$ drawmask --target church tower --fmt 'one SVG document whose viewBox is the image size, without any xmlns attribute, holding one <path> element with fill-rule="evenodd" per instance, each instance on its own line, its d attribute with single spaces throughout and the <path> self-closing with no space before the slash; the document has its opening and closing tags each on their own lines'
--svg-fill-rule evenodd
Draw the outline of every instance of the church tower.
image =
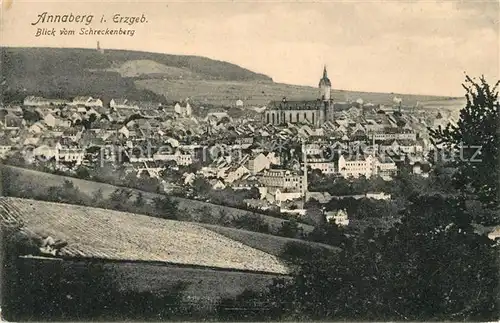
<svg viewBox="0 0 500 323">
<path fill-rule="evenodd" d="M 327 75 L 326 65 L 324 68 L 323 75 L 319 82 L 320 98 L 322 105 L 318 112 L 319 112 L 318 125 L 319 126 L 331 118 L 329 112 L 331 104 L 330 99 L 331 101 L 331 83 Z"/>
<path fill-rule="evenodd" d="M 324 101 L 329 101 L 330 99 L 331 87 L 331 83 L 327 75 L 326 65 L 324 66 L 323 77 L 319 80 L 320 98 Z"/>
</svg>

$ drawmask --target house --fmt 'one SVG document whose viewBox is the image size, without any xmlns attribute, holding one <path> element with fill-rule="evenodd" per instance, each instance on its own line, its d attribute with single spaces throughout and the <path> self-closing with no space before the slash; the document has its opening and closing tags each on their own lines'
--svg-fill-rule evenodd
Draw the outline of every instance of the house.
<svg viewBox="0 0 500 323">
<path fill-rule="evenodd" d="M 74 98 L 72 102 L 68 103 L 68 105 L 72 106 L 76 106 L 95 107 L 103 107 L 103 103 L 100 99 L 96 99 L 89 96 L 90 97 L 83 96 L 79 96 Z"/>
<path fill-rule="evenodd" d="M 288 214 L 298 216 L 305 216 L 307 212 L 308 211 L 304 208 L 304 204 L 302 200 L 289 200 L 282 202 L 280 205 L 280 213 Z"/>
<path fill-rule="evenodd" d="M 276 204 L 281 205 L 282 202 L 296 200 L 296 199 L 300 199 L 303 195 L 303 191 L 302 190 L 298 188 L 286 189 L 282 189 L 276 188 L 274 191 L 274 200 L 278 203 Z M 273 192 L 273 190 L 270 191 Z"/>
<path fill-rule="evenodd" d="M 130 137 L 130 133 L 129 129 L 125 126 L 122 126 L 118 131 L 118 133 L 122 134 L 125 138 L 129 138 Z"/>
<path fill-rule="evenodd" d="M 132 102 L 130 102 L 126 99 L 111 99 L 110 103 L 109 104 L 110 108 L 114 109 L 118 108 L 123 109 L 134 109 L 139 107 Z"/>
<path fill-rule="evenodd" d="M 382 132 L 376 132 L 372 134 L 372 138 L 377 141 L 396 140 L 411 140 L 415 141 L 417 139 L 416 137 L 416 133 L 411 129 L 403 129 L 401 130 L 397 128 L 384 127 Z"/>
<path fill-rule="evenodd" d="M 55 157 L 56 162 L 74 162 L 77 164 L 75 165 L 80 165 L 83 161 L 85 157 L 85 150 L 81 148 L 63 147 L 58 143 L 56 146 L 56 153 L 54 157 Z"/>
<path fill-rule="evenodd" d="M 374 157 L 370 155 L 367 156 L 363 155 L 347 155 L 349 156 L 340 155 L 338 162 L 338 169 L 340 174 L 345 178 L 353 177 L 357 178 L 361 176 L 365 176 L 367 178 L 371 177 L 373 172 L 374 162 Z"/>
<path fill-rule="evenodd" d="M 238 166 L 236 166 L 232 167 L 228 170 L 227 175 L 225 178 L 225 182 L 228 183 L 232 183 L 237 180 L 241 178 L 246 174 L 250 173 L 249 169 L 242 165 Z"/>
<path fill-rule="evenodd" d="M 101 116 L 101 114 L 92 106 L 86 108 L 85 116 L 88 120 L 93 114 L 95 117 L 95 119 L 99 119 Z M 99 106 L 95 107 L 98 108 L 98 107 Z"/>
<path fill-rule="evenodd" d="M 313 199 L 317 201 L 321 204 L 324 204 L 329 202 L 333 197 L 327 192 L 311 192 L 307 191 L 305 197 L 306 201 L 309 201 Z"/>
<path fill-rule="evenodd" d="M 266 210 L 268 210 L 272 208 L 272 206 L 267 200 L 249 199 L 245 199 L 244 202 L 247 206 L 255 209 Z"/>
<path fill-rule="evenodd" d="M 41 158 L 48 159 L 53 158 L 57 155 L 58 151 L 58 149 L 54 146 L 43 144 L 33 149 L 32 153 L 33 157 L 37 158 Z"/>
<path fill-rule="evenodd" d="M 188 101 L 184 107 L 182 107 L 180 103 L 181 102 L 177 102 L 174 106 L 174 109 L 175 113 L 183 117 L 190 117 L 192 114 L 192 108 Z"/>
<path fill-rule="evenodd" d="M 12 113 L 8 113 L 3 119 L 0 123 L 1 125 L 3 122 L 4 129 L 7 130 L 18 130 L 23 127 L 26 123 L 26 122 L 23 118 Z"/>
<path fill-rule="evenodd" d="M 39 106 L 60 105 L 64 105 L 70 102 L 68 100 L 60 99 L 49 99 L 41 97 L 33 96 L 29 96 L 24 99 L 23 104 L 25 106 Z"/>
<path fill-rule="evenodd" d="M 40 141 L 40 137 L 36 136 L 31 136 L 30 134 L 22 141 L 22 145 L 27 147 L 29 146 L 33 147 L 37 146 Z"/>
<path fill-rule="evenodd" d="M 348 226 L 349 222 L 348 215 L 346 210 L 339 210 L 335 211 L 325 212 L 326 218 L 327 222 L 333 222 L 339 226 Z"/>
<path fill-rule="evenodd" d="M 324 151 L 322 146 L 320 144 L 314 143 L 308 143 L 310 144 L 305 144 L 305 152 L 308 156 L 311 155 L 321 155 L 323 152 Z"/>
<path fill-rule="evenodd" d="M 83 119 L 81 114 L 77 112 L 73 112 L 69 118 L 73 123 L 73 124 L 77 122 L 81 122 Z"/>
<path fill-rule="evenodd" d="M 271 163 L 270 159 L 263 154 L 264 153 L 259 153 L 254 157 L 249 159 L 248 164 L 247 162 L 247 167 L 252 174 L 256 174 L 266 169 L 270 168 Z"/>
<path fill-rule="evenodd" d="M 414 141 L 408 140 L 386 140 L 381 143 L 380 146 L 382 152 L 387 152 L 402 153 L 413 154 L 423 151 L 423 146 L 419 145 Z"/>
<path fill-rule="evenodd" d="M 307 162 L 308 166 L 312 169 L 316 169 L 320 170 L 323 174 L 335 174 L 335 163 L 332 161 L 328 159 L 324 158 L 308 158 Z"/>
<path fill-rule="evenodd" d="M 161 178 L 161 172 L 166 168 L 162 166 L 161 166 L 155 162 L 150 160 L 147 161 L 137 162 L 137 165 L 134 165 L 135 168 L 137 172 L 137 178 L 141 177 L 143 173 L 145 173 L 149 175 L 149 177 L 158 179 Z"/>
<path fill-rule="evenodd" d="M 226 185 L 219 179 L 211 179 L 213 180 L 209 180 L 209 184 L 211 185 L 212 189 L 217 190 L 222 190 L 226 188 Z"/>
<path fill-rule="evenodd" d="M 12 145 L 9 140 L 8 140 L 5 138 L 0 138 L 0 158 L 6 157 L 8 153 L 12 150 Z"/>
<path fill-rule="evenodd" d="M 70 128 L 72 126 L 72 122 L 70 120 L 59 118 L 57 118 L 56 121 L 56 127 L 61 128 Z"/>
<path fill-rule="evenodd" d="M 44 115 L 43 120 L 47 126 L 48 125 L 50 127 L 55 127 L 56 123 L 56 119 L 53 114 L 49 113 L 48 113 Z"/>
<path fill-rule="evenodd" d="M 36 122 L 28 128 L 28 131 L 35 134 L 40 134 L 46 130 L 46 129 L 45 125 L 40 122 Z"/>
<path fill-rule="evenodd" d="M 77 142 L 81 139 L 84 131 L 84 127 L 73 127 L 71 128 L 65 129 L 62 134 L 62 138 L 65 139 L 69 139 L 70 141 Z"/>
<path fill-rule="evenodd" d="M 418 175 L 419 175 L 423 177 L 427 177 L 429 176 L 430 168 L 430 164 L 425 161 L 416 161 L 411 165 L 412 173 Z"/>
<path fill-rule="evenodd" d="M 294 171 L 283 169 L 270 169 L 266 170 L 259 174 L 257 178 L 261 184 L 270 188 L 289 189 L 291 190 L 296 189 L 302 194 L 305 188 L 304 181 L 304 176 Z"/>
<path fill-rule="evenodd" d="M 391 198 L 391 194 L 389 194 L 382 192 L 378 192 L 380 193 L 366 193 L 365 197 L 369 199 L 382 200 L 390 200 Z"/>
<path fill-rule="evenodd" d="M 197 176 L 193 173 L 184 173 L 183 175 L 184 181 L 184 185 L 192 185 L 196 177 Z"/>
<path fill-rule="evenodd" d="M 266 152 L 268 153 L 264 153 L 269 160 L 272 166 L 273 165 L 280 165 L 281 163 L 281 158 L 278 153 L 272 152 Z"/>
<path fill-rule="evenodd" d="M 397 166 L 394 160 L 388 156 L 386 155 L 382 155 L 378 157 L 377 157 L 375 161 L 375 167 L 374 172 L 378 175 L 384 179 L 389 180 L 397 173 Z"/>
<path fill-rule="evenodd" d="M 179 149 L 178 149 L 173 153 L 170 151 L 158 151 L 157 153 L 153 154 L 153 160 L 158 161 L 174 161 L 180 166 L 187 166 L 193 164 L 194 160 L 193 159 L 193 155 L 189 153 L 184 152 Z"/>
</svg>

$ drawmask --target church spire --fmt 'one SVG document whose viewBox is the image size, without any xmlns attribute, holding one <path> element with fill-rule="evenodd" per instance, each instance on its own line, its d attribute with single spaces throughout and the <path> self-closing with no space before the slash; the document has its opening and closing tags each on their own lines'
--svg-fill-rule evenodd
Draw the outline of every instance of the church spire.
<svg viewBox="0 0 500 323">
<path fill-rule="evenodd" d="M 320 88 L 324 86 L 331 87 L 331 83 L 327 75 L 327 72 L 326 65 L 324 65 L 323 75 L 321 79 L 320 78 L 319 86 Z"/>
</svg>

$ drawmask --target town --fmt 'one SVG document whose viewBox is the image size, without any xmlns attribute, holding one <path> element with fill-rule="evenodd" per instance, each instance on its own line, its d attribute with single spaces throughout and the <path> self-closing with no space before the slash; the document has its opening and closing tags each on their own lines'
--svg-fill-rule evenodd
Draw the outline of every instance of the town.
<svg viewBox="0 0 500 323">
<path fill-rule="evenodd" d="M 498 322 L 500 224 L 499 173 L 499 55 L 490 44 L 498 43 L 499 1 L 314 1 L 161 1 L 147 2 L 128 1 L 96 3 L 3 1 L 0 94 L 0 317 L 6 321 L 101 321 L 302 322 L 317 321 L 416 322 L 425 321 Z"/>
<path fill-rule="evenodd" d="M 340 179 L 355 181 L 360 179 L 389 181 L 401 171 L 426 177 L 431 168 L 426 157 L 429 151 L 427 127 L 452 122 L 433 112 L 406 106 L 395 96 L 393 106 L 375 105 L 360 98 L 351 102 L 336 102 L 331 96 L 331 84 L 325 67 L 318 86 L 318 100 L 288 101 L 285 97 L 262 107 L 247 107 L 242 99 L 234 102 L 234 107 L 205 109 L 201 106 L 192 106 L 189 99 L 169 105 L 152 102 L 129 101 L 125 98 L 114 98 L 106 105 L 101 99 L 88 96 L 79 96 L 71 100 L 27 96 L 21 105 L 7 105 L 1 109 L 2 142 L 0 146 L 1 157 L 9 164 L 23 159 L 26 164 L 40 167 L 49 172 L 57 172 L 89 179 L 93 169 L 107 166 L 129 177 L 155 179 L 165 193 L 201 200 L 198 187 L 214 191 L 226 190 L 241 193 L 242 199 L 235 205 L 261 210 L 271 210 L 301 218 L 306 215 L 304 204 L 311 200 L 318 200 L 324 204 L 335 198 L 354 197 L 358 198 L 391 199 L 391 195 L 383 191 L 346 192 L 344 196 L 336 196 L 322 190 L 318 182 L 334 182 Z M 345 210 L 328 213 L 341 226 L 349 223 Z M 202 197 L 206 202 L 225 203 L 215 201 Z"/>
</svg>

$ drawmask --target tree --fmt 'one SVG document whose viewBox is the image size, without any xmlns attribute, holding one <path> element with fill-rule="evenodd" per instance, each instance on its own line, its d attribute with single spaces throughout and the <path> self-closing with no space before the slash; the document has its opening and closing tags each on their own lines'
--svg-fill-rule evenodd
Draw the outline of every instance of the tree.
<svg viewBox="0 0 500 323">
<path fill-rule="evenodd" d="M 23 119 L 31 122 L 34 123 L 41 120 L 40 114 L 35 111 L 30 110 L 26 109 L 23 109 Z"/>
<path fill-rule="evenodd" d="M 484 165 L 474 165 L 470 160 L 454 159 L 452 164 L 457 170 L 454 174 L 455 193 L 449 187 L 446 175 L 442 170 L 427 179 L 418 180 L 412 176 L 404 175 L 395 180 L 395 193 L 399 199 L 408 201 L 403 205 L 400 223 L 384 232 L 369 228 L 361 234 L 348 237 L 338 255 L 312 258 L 302 263 L 291 284 L 279 284 L 277 280 L 266 297 L 273 308 L 277 319 L 290 316 L 294 319 L 371 320 L 406 320 L 425 321 L 430 320 L 495 321 L 499 319 L 498 288 L 498 254 L 500 245 L 491 240 L 485 235 L 477 233 L 475 226 L 478 221 L 478 212 L 484 218 L 488 218 L 487 213 L 476 209 L 491 208 L 496 198 L 490 191 L 497 189 L 492 180 L 481 177 L 470 179 L 479 169 L 488 174 L 498 171 L 489 162 L 496 159 L 497 148 L 490 146 L 496 139 L 491 128 L 498 115 L 491 107 L 498 109 L 497 97 L 482 80 L 480 84 L 473 85 L 467 107 L 462 111 L 461 123 L 455 128 L 451 127 L 434 133 L 434 138 L 442 139 L 446 149 L 458 150 L 462 142 L 470 144 L 478 140 L 484 140 L 482 159 L 486 161 Z M 336 244 L 334 237 L 341 237 L 333 223 L 316 228 L 308 237 L 314 241 Z M 466 185 L 465 179 L 471 180 L 471 185 Z M 480 112 L 472 111 L 474 105 Z"/>
<path fill-rule="evenodd" d="M 102 203 L 104 199 L 103 195 L 103 191 L 102 188 L 99 188 L 99 189 L 93 192 L 92 195 L 91 201 L 93 205 L 98 205 Z"/>
<path fill-rule="evenodd" d="M 322 206 L 318 201 L 314 199 L 310 199 L 306 204 L 305 206 L 306 212 L 306 217 L 308 221 L 308 223 L 311 223 L 315 225 L 324 223 L 325 221 L 325 217 L 323 213 Z"/>
<path fill-rule="evenodd" d="M 265 233 L 269 233 L 270 231 L 269 225 L 261 216 L 257 214 L 246 213 L 234 218 L 233 221 L 233 225 L 237 228 L 258 232 Z"/>
<path fill-rule="evenodd" d="M 199 219 L 199 221 L 203 223 L 214 224 L 216 223 L 214 216 L 213 216 L 210 208 L 206 205 L 196 209 L 196 213 L 198 213 Z"/>
<path fill-rule="evenodd" d="M 211 188 L 210 185 L 206 179 L 199 177 L 198 177 L 194 179 L 192 186 L 195 193 L 196 194 L 200 196 L 202 196 L 208 192 Z"/>
<path fill-rule="evenodd" d="M 166 219 L 177 219 L 178 217 L 178 202 L 174 200 L 169 196 L 165 196 L 163 197 L 155 197 L 153 200 L 154 205 L 156 210 L 157 211 L 159 216 Z"/>
<path fill-rule="evenodd" d="M 482 76 L 478 82 L 467 76 L 464 86 L 466 93 L 467 104 L 461 111 L 459 120 L 456 125 L 448 124 L 444 129 L 440 126 L 436 129 L 429 129 L 431 142 L 435 145 L 443 145 L 446 150 L 453 152 L 453 159 L 451 163 L 456 169 L 453 178 L 456 185 L 464 194 L 475 195 L 482 202 L 493 208 L 499 206 L 499 183 L 498 179 L 499 149 L 500 145 L 498 127 L 500 123 L 500 108 L 497 89 L 500 81 L 493 86 L 489 85 Z M 500 223 L 496 218 L 496 224 Z"/>
<path fill-rule="evenodd" d="M 307 240 L 326 244 L 334 246 L 344 246 L 347 241 L 347 239 L 344 234 L 343 229 L 333 222 L 329 221 L 315 227 L 307 236 Z"/>
<path fill-rule="evenodd" d="M 223 226 L 228 226 L 231 224 L 231 220 L 229 216 L 227 211 L 223 208 L 221 210 L 220 208 L 219 215 L 217 220 L 217 224 Z"/>
<path fill-rule="evenodd" d="M 278 235 L 291 238 L 296 238 L 302 235 L 303 231 L 301 227 L 298 224 L 297 220 L 293 218 L 288 221 L 283 221 L 280 227 L 277 232 Z"/>
<path fill-rule="evenodd" d="M 79 166 L 76 168 L 75 175 L 78 178 L 85 179 L 89 179 L 90 177 L 90 173 L 87 167 L 83 166 Z"/>
<path fill-rule="evenodd" d="M 143 207 L 145 205 L 145 201 L 144 196 L 142 192 L 138 192 L 134 204 L 137 207 Z"/>
<path fill-rule="evenodd" d="M 110 195 L 109 200 L 111 209 L 120 210 L 124 211 L 127 210 L 127 206 L 128 206 L 133 193 L 131 190 L 122 188 L 118 188 Z"/>
</svg>

